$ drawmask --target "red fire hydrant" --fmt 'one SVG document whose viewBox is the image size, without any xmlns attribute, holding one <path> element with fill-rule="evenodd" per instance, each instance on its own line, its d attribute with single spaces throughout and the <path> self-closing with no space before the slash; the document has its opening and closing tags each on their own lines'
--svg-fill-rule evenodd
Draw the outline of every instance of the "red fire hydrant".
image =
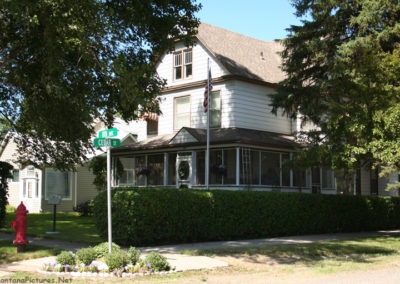
<svg viewBox="0 0 400 284">
<path fill-rule="evenodd" d="M 11 227 L 16 230 L 16 239 L 12 242 L 17 245 L 17 252 L 21 252 L 25 251 L 25 247 L 29 242 L 26 237 L 27 217 L 27 213 L 30 211 L 26 210 L 26 208 L 22 201 L 15 212 L 16 214 L 16 219 L 11 222 Z"/>
</svg>

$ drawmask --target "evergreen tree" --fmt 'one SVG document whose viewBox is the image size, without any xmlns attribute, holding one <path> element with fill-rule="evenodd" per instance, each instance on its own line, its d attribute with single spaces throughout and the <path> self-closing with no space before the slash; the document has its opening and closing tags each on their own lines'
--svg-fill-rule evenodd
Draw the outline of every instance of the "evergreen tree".
<svg viewBox="0 0 400 284">
<path fill-rule="evenodd" d="M 279 94 L 272 96 L 274 113 L 281 109 L 292 118 L 302 117 L 304 123 L 315 125 L 314 130 L 308 133 L 301 133 L 309 143 L 310 147 L 301 156 L 311 164 L 316 163 L 350 171 L 363 165 L 384 168 L 386 173 L 400 169 L 400 129 L 398 125 L 400 114 L 400 6 L 399 0 L 294 0 L 293 4 L 297 16 L 302 18 L 302 25 L 289 27 L 289 38 L 283 40 L 283 69 L 287 74 L 287 78 L 279 85 Z"/>
</svg>

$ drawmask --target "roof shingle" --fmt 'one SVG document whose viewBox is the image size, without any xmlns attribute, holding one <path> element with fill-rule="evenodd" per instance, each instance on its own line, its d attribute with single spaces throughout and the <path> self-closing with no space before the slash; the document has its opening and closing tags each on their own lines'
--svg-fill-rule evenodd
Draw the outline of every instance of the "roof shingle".
<svg viewBox="0 0 400 284">
<path fill-rule="evenodd" d="M 264 41 L 260 40 L 214 26 L 205 23 L 201 23 L 198 29 L 197 38 L 223 65 L 231 74 L 240 76 L 246 78 L 260 80 L 270 83 L 277 83 L 281 81 L 285 78 L 285 74 L 280 68 L 282 60 L 279 52 L 283 50 L 282 44 L 278 41 Z"/>
</svg>

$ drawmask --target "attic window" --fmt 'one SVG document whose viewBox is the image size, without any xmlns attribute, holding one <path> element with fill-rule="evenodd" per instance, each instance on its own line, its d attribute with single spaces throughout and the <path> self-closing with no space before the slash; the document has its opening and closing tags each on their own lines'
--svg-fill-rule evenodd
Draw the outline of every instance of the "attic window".
<svg viewBox="0 0 400 284">
<path fill-rule="evenodd" d="M 174 80 L 178 80 L 191 77 L 192 75 L 192 49 L 185 49 L 174 53 Z"/>
</svg>

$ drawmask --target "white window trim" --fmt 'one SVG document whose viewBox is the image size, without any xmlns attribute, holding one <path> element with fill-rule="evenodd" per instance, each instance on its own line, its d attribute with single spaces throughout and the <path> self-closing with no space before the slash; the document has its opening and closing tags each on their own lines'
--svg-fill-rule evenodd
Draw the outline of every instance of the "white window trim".
<svg viewBox="0 0 400 284">
<path fill-rule="evenodd" d="M 193 77 L 193 49 L 191 48 L 184 48 L 186 49 L 181 49 L 176 51 L 172 53 L 172 67 L 173 76 L 172 74 L 173 81 L 178 81 L 186 79 L 189 79 Z M 186 68 L 187 64 L 192 66 L 192 71 L 190 75 L 186 77 Z M 186 63 L 186 57 L 185 55 L 190 51 L 191 53 L 191 63 L 189 64 Z M 179 53 L 181 58 L 180 63 L 180 65 L 176 65 L 175 62 L 175 56 Z M 182 68 L 181 69 L 181 78 L 176 78 L 176 70 L 174 70 L 178 67 Z"/>
</svg>

